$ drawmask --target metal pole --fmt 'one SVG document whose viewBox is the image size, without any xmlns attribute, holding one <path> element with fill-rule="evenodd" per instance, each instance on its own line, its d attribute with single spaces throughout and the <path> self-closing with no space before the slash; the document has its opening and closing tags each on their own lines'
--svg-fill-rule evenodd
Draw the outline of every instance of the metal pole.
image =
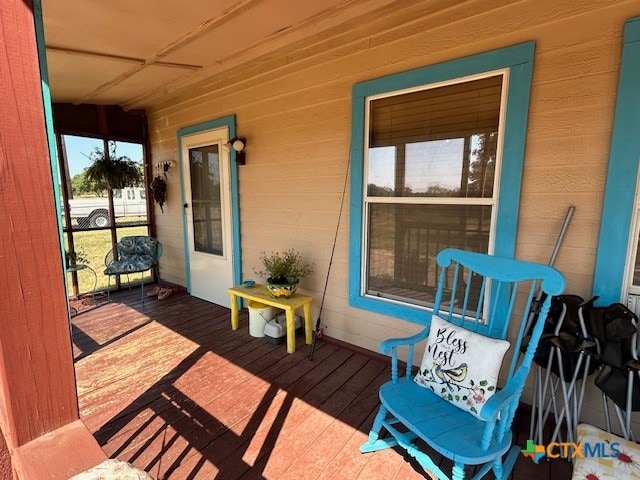
<svg viewBox="0 0 640 480">
<path fill-rule="evenodd" d="M 575 206 L 570 206 L 566 214 L 565 219 L 560 232 L 553 251 L 550 260 L 548 264 L 549 266 L 553 266 L 567 230 L 571 219 L 573 215 L 575 210 Z"/>
</svg>

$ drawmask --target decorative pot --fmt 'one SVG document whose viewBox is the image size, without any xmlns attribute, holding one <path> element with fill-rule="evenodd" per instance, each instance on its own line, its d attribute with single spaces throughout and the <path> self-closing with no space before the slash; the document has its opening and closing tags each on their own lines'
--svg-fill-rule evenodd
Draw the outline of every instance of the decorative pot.
<svg viewBox="0 0 640 480">
<path fill-rule="evenodd" d="M 271 295 L 276 298 L 287 298 L 291 296 L 296 290 L 299 283 L 299 279 L 295 279 L 295 281 L 281 282 L 273 282 L 270 277 L 266 282 L 267 287 Z"/>
</svg>

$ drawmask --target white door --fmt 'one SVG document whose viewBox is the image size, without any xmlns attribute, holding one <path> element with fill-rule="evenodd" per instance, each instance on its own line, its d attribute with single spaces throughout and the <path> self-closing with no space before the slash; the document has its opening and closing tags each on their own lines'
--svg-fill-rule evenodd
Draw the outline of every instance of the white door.
<svg viewBox="0 0 640 480">
<path fill-rule="evenodd" d="M 186 218 L 188 247 L 189 275 L 191 294 L 197 297 L 226 307 L 230 307 L 227 289 L 233 285 L 233 255 L 229 168 L 229 150 L 225 146 L 229 140 L 227 127 L 182 137 L 182 145 L 183 173 L 186 202 L 184 212 Z"/>
</svg>

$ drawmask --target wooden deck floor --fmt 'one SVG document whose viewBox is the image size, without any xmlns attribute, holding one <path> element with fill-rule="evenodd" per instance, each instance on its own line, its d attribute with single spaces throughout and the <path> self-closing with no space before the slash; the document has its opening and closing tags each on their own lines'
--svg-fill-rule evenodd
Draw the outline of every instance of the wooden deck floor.
<svg viewBox="0 0 640 480">
<path fill-rule="evenodd" d="M 363 479 L 417 479 L 425 476 L 421 468 L 394 449 L 361 456 L 357 447 L 364 442 L 378 406 L 377 387 L 389 378 L 388 363 L 368 354 L 320 340 L 313 361 L 308 360 L 309 348 L 299 335 L 297 353 L 288 356 L 284 345 L 273 345 L 249 335 L 246 311 L 240 315 L 240 331 L 230 331 L 230 310 L 177 292 L 165 300 L 150 297 L 142 306 L 139 290 L 112 295 L 112 302 L 73 317 L 72 330 L 81 417 L 109 457 L 123 459 L 149 472 L 155 479 L 279 479 Z M 521 456 L 512 479 L 561 479 L 570 477 L 570 466 L 561 461 L 537 465 Z"/>
</svg>

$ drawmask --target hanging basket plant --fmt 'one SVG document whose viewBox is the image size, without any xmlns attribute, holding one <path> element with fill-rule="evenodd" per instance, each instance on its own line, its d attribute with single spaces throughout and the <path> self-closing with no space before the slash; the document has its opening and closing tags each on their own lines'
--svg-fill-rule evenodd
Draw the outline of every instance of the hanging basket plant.
<svg viewBox="0 0 640 480">
<path fill-rule="evenodd" d="M 160 206 L 162 212 L 164 211 L 163 206 L 166 200 L 167 185 L 165 180 L 160 176 L 156 176 L 151 183 L 150 188 L 152 189 L 154 201 Z"/>
<path fill-rule="evenodd" d="M 115 143 L 110 143 L 109 148 L 110 152 L 97 148 L 88 156 L 93 163 L 86 169 L 86 177 L 91 181 L 105 186 L 108 190 L 121 189 L 131 186 L 136 186 L 141 184 L 144 178 L 140 165 L 130 159 L 129 157 L 117 155 Z"/>
</svg>

